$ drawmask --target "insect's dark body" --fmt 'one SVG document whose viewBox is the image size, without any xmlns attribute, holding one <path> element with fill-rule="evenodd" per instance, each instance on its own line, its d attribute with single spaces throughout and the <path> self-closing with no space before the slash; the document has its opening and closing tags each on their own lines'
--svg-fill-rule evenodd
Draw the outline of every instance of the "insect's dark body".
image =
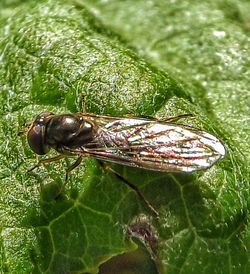
<svg viewBox="0 0 250 274">
<path fill-rule="evenodd" d="M 60 153 L 57 157 L 40 160 L 30 171 L 41 165 L 62 159 L 68 156 L 78 156 L 76 162 L 66 169 L 65 185 L 68 180 L 68 174 L 76 167 L 80 164 L 84 156 L 91 156 L 100 160 L 114 162 L 123 165 L 166 172 L 191 172 L 208 168 L 225 155 L 225 148 L 217 138 L 207 132 L 181 124 L 169 123 L 170 119 L 165 120 L 114 117 L 83 113 L 56 115 L 50 112 L 43 112 L 37 116 L 28 131 L 27 138 L 30 146 L 33 151 L 40 155 L 46 154 L 52 148 Z M 157 211 L 138 188 L 112 169 L 110 169 L 116 176 L 119 180 L 134 190 L 152 212 L 159 218 L 159 215 Z"/>
<path fill-rule="evenodd" d="M 92 156 L 101 160 L 115 162 L 123 165 L 168 172 L 190 172 L 207 168 L 214 164 L 217 160 L 224 156 L 225 152 L 224 147 L 217 138 L 210 134 L 192 127 L 179 124 L 169 123 L 163 121 L 135 118 L 123 118 L 80 113 L 76 114 L 69 114 L 57 115 L 48 112 L 44 112 L 37 116 L 28 133 L 28 140 L 33 151 L 40 155 L 45 154 L 52 148 L 62 154 L 67 155 Z"/>
</svg>

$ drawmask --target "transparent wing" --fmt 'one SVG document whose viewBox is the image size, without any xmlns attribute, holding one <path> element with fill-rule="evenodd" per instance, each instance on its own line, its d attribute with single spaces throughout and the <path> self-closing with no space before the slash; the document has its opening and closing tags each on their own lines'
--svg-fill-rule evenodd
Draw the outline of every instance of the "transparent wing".
<svg viewBox="0 0 250 274">
<path fill-rule="evenodd" d="M 169 172 L 191 172 L 208 168 L 225 155 L 225 149 L 221 142 L 214 136 L 206 132 L 188 126 L 177 124 L 165 123 L 161 121 L 131 118 L 123 118 L 99 116 L 88 117 L 85 118 L 91 119 L 96 126 L 96 134 L 93 141 L 78 148 L 74 149 L 74 153 L 85 154 L 90 155 L 98 159 L 118 163 L 124 165 L 154 170 Z"/>
</svg>

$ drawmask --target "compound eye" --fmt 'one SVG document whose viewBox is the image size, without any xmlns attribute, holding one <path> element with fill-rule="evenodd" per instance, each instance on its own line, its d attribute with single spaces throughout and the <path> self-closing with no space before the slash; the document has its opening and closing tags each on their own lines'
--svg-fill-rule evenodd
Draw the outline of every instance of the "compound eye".
<svg viewBox="0 0 250 274">
<path fill-rule="evenodd" d="M 50 149 L 50 147 L 44 143 L 45 137 L 45 126 L 37 124 L 38 125 L 33 125 L 29 130 L 27 136 L 28 142 L 31 148 L 35 153 L 39 155 L 43 155 L 47 153 Z"/>
<path fill-rule="evenodd" d="M 50 147 L 46 144 L 45 143 L 45 132 L 47 121 L 50 117 L 54 115 L 53 113 L 49 112 L 43 112 L 37 116 L 34 122 L 28 132 L 27 136 L 28 142 L 31 148 L 36 154 L 43 155 L 47 153 L 50 149 Z"/>
</svg>

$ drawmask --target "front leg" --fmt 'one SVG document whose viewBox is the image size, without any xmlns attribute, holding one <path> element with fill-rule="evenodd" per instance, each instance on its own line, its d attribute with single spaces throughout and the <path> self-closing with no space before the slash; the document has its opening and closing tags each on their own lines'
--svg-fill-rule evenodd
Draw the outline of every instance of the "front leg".
<svg viewBox="0 0 250 274">
<path fill-rule="evenodd" d="M 58 161 L 65 158 L 67 156 L 63 155 L 60 154 L 60 155 L 55 156 L 55 157 L 44 159 L 39 160 L 37 164 L 27 171 L 28 172 L 30 172 L 39 167 L 42 165 L 48 164 L 49 163 Z"/>
</svg>

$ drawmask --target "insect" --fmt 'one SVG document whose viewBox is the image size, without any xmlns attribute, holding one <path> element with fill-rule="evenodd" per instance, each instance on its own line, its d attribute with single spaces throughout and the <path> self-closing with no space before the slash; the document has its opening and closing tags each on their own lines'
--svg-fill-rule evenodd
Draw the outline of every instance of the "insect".
<svg viewBox="0 0 250 274">
<path fill-rule="evenodd" d="M 87 113 L 65 114 L 57 115 L 51 112 L 43 112 L 36 117 L 29 129 L 27 135 L 28 142 L 31 148 L 36 154 L 43 155 L 48 153 L 51 148 L 55 149 L 59 154 L 57 157 L 41 160 L 32 170 L 39 165 L 62 159 L 68 156 L 78 156 L 76 162 L 66 170 L 66 181 L 70 172 L 81 163 L 83 157 L 88 156 L 92 156 L 99 160 L 117 163 L 122 165 L 164 172 L 181 172 L 188 173 L 209 168 L 217 161 L 225 155 L 225 149 L 222 143 L 214 136 L 204 131 L 186 125 L 174 123 L 174 120 L 187 116 L 185 114 L 178 117 L 173 117 L 163 120 L 138 118 L 105 116 Z M 141 192 L 133 185 L 125 181 L 125 183 L 134 189 L 149 206 L 148 202 Z M 116 175 L 121 179 L 121 175 Z"/>
</svg>

